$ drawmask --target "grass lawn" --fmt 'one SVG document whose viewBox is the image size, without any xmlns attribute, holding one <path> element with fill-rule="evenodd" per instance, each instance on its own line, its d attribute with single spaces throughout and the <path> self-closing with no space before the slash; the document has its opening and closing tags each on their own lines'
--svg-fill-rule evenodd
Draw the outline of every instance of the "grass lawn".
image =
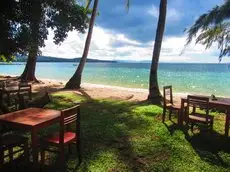
<svg viewBox="0 0 230 172">
<path fill-rule="evenodd" d="M 72 106 L 77 101 L 81 101 L 81 135 L 83 160 L 81 164 L 77 169 L 73 170 L 77 162 L 75 152 L 68 158 L 67 165 L 68 171 L 79 171 L 83 172 L 90 171 L 95 172 L 138 171 L 204 171 L 230 171 L 230 152 L 229 139 L 223 138 L 224 124 L 224 115 L 219 115 L 215 114 L 214 125 L 214 135 L 210 136 L 208 133 L 196 131 L 196 134 L 189 133 L 188 135 L 182 130 L 179 129 L 175 123 L 176 119 L 172 122 L 167 119 L 165 125 L 161 121 L 162 108 L 157 106 L 144 103 L 138 103 L 114 100 L 92 100 L 88 95 L 85 99 L 71 92 L 60 92 L 52 95 L 52 103 L 48 104 L 46 108 L 63 109 Z M 47 153 L 47 167 L 46 171 L 55 171 L 55 156 L 51 153 Z M 49 129 L 45 129 L 45 133 L 52 131 L 55 127 Z"/>
</svg>

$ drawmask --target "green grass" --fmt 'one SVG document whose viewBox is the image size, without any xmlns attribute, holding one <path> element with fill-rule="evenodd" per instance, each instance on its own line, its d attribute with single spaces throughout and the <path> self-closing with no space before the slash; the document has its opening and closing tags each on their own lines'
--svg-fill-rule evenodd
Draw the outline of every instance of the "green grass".
<svg viewBox="0 0 230 172">
<path fill-rule="evenodd" d="M 77 101 L 81 101 L 81 135 L 83 160 L 81 164 L 77 169 L 73 170 L 78 162 L 74 151 L 66 163 L 68 171 L 77 171 L 84 172 L 88 171 L 97 172 L 110 171 L 108 172 L 125 171 L 206 171 L 230 171 L 230 154 L 229 139 L 223 138 L 224 120 L 223 116 L 215 114 L 214 128 L 215 132 L 213 136 L 203 132 L 196 132 L 196 134 L 185 134 L 184 130 L 179 129 L 175 123 L 177 119 L 173 119 L 174 122 L 167 120 L 164 125 L 161 121 L 162 108 L 154 105 L 150 105 L 146 103 L 138 103 L 114 100 L 93 100 L 89 98 L 86 99 L 70 92 L 60 92 L 52 95 L 52 103 L 46 106 L 48 108 L 63 109 L 72 106 Z M 47 166 L 47 171 L 55 171 L 56 166 L 53 161 L 48 161 Z M 46 128 L 47 133 L 52 131 Z"/>
</svg>

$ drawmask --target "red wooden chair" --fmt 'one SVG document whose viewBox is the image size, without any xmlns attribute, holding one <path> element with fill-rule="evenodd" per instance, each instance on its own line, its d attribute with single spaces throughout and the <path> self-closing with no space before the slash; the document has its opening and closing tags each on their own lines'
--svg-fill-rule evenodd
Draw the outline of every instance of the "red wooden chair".
<svg viewBox="0 0 230 172">
<path fill-rule="evenodd" d="M 193 129 L 194 125 L 201 124 L 203 124 L 209 127 L 212 132 L 213 126 L 213 116 L 209 115 L 209 99 L 208 97 L 194 96 L 188 95 L 187 98 L 187 104 L 188 102 L 187 111 L 187 121 L 186 119 L 187 125 L 191 124 L 191 129 L 193 133 Z M 199 112 L 196 111 L 197 108 L 201 109 L 205 111 L 205 114 L 203 114 Z M 189 112 L 189 108 L 192 108 L 192 112 Z"/>
<path fill-rule="evenodd" d="M 5 163 L 5 159 L 8 158 L 9 158 L 10 161 L 8 162 L 12 162 L 14 159 L 14 155 L 20 153 L 18 152 L 23 152 L 24 158 L 25 156 L 27 163 L 29 160 L 29 156 L 28 139 L 25 137 L 24 137 L 14 134 L 6 134 L 1 136 L 0 137 L 0 169 L 2 168 Z M 16 150 L 13 148 L 17 147 L 17 149 Z M 8 150 L 8 152 L 6 155 L 6 151 Z"/>
<path fill-rule="evenodd" d="M 79 165 L 81 162 L 80 142 L 80 105 L 76 105 L 76 106 L 66 109 L 61 112 L 60 123 L 60 128 L 59 132 L 53 134 L 42 139 L 41 140 L 41 162 L 42 166 L 44 166 L 45 156 L 45 151 L 58 152 L 60 155 L 60 161 L 61 169 L 63 169 L 65 160 L 64 147 L 67 144 L 70 152 L 71 144 L 76 144 L 76 149 L 78 153 Z M 75 123 L 76 125 L 75 131 L 73 132 L 69 130 L 70 128 L 70 124 L 72 124 Z M 53 150 L 50 149 L 53 147 L 55 147 L 59 149 L 57 151 Z"/>
<path fill-rule="evenodd" d="M 178 121 L 179 124 L 179 120 L 180 118 L 179 117 L 181 109 L 181 105 L 180 103 L 176 103 L 176 105 L 173 101 L 172 86 L 164 86 L 163 89 L 163 111 L 162 122 L 166 121 L 165 120 L 166 112 L 168 109 L 169 113 L 169 118 L 171 121 L 171 115 L 173 111 L 175 111 L 177 115 Z M 186 105 L 183 107 L 186 108 Z"/>
</svg>

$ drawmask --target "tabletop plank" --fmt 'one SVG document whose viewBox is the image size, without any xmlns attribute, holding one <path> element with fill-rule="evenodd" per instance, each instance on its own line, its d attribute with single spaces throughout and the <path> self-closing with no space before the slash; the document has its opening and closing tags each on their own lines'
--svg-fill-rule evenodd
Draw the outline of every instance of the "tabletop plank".
<svg viewBox="0 0 230 172">
<path fill-rule="evenodd" d="M 15 123 L 20 124 L 27 126 L 31 126 L 32 127 L 46 122 L 59 117 L 61 113 L 60 111 L 50 109 L 34 108 L 30 108 L 26 109 L 10 113 L 6 114 L 0 116 L 0 121 L 7 122 Z"/>
</svg>

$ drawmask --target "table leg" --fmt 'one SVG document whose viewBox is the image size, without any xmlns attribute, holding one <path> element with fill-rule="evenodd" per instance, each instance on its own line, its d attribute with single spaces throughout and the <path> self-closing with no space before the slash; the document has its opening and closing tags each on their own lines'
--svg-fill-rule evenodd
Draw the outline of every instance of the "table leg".
<svg viewBox="0 0 230 172">
<path fill-rule="evenodd" d="M 178 124 L 181 128 L 183 126 L 183 122 L 184 110 L 184 101 L 182 98 L 181 103 L 181 108 L 179 113 Z"/>
<path fill-rule="evenodd" d="M 7 103 L 9 107 L 10 105 L 10 93 L 7 93 Z"/>
<path fill-rule="evenodd" d="M 227 136 L 228 138 L 229 132 L 230 118 L 229 110 L 226 115 L 225 128 L 225 136 Z"/>
<path fill-rule="evenodd" d="M 38 170 L 38 142 L 37 133 L 36 129 L 32 129 L 31 137 L 32 151 L 33 162 L 33 166 L 35 170 Z"/>
</svg>

